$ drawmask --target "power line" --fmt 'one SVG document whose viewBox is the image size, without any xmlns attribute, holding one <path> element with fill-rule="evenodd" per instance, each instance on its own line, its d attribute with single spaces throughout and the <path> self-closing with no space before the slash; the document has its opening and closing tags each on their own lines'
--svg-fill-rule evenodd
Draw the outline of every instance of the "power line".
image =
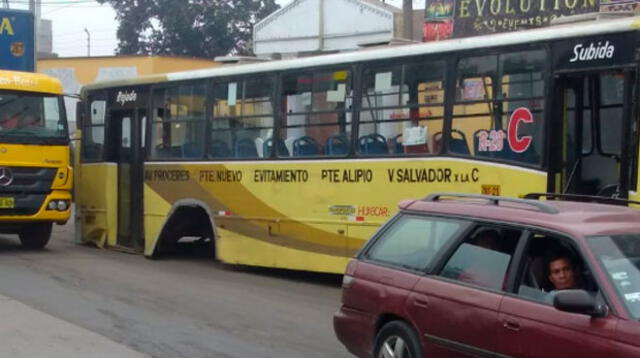
<svg viewBox="0 0 640 358">
<path fill-rule="evenodd" d="M 86 41 L 82 41 L 82 43 L 81 44 L 79 40 L 78 43 L 68 44 L 53 44 L 54 49 L 55 48 L 70 49 L 83 47 L 86 48 Z M 110 44 L 104 44 L 106 43 L 99 44 L 95 44 L 91 43 L 91 48 L 106 47 L 117 47 L 118 43 Z"/>
<path fill-rule="evenodd" d="M 88 6 L 76 6 L 79 4 L 67 4 L 69 5 L 64 5 L 42 13 L 42 15 L 47 15 L 60 10 L 67 9 L 71 7 L 74 7 L 74 9 L 81 9 L 98 8 L 102 8 L 102 6 L 101 5 L 95 6 L 92 5 Z M 48 7 L 50 6 L 44 5 Z"/>
<path fill-rule="evenodd" d="M 110 27 L 105 27 L 101 28 L 91 29 L 91 32 L 94 33 L 115 32 L 115 29 Z M 65 37 L 75 35 L 76 35 L 79 33 L 76 31 L 72 32 L 64 32 L 60 34 L 57 34 L 54 36 L 59 37 Z"/>
<path fill-rule="evenodd" d="M 94 40 L 103 41 L 118 40 L 118 36 L 110 36 L 106 37 L 98 37 Z M 67 39 L 62 39 L 62 40 L 57 36 L 55 36 L 56 40 L 63 41 L 73 41 L 72 37 L 67 36 Z M 76 37 L 80 38 L 84 38 L 84 35 L 83 35 L 80 30 L 77 34 L 76 32 Z M 93 34 L 94 33 L 90 28 L 86 28 Z"/>
<path fill-rule="evenodd" d="M 54 5 L 77 4 L 95 4 L 101 6 L 103 6 L 99 4 L 94 0 L 64 0 L 62 1 L 43 1 L 42 0 L 41 5 Z M 29 5 L 31 1 L 27 0 L 10 0 L 9 3 L 12 4 L 16 4 Z"/>
</svg>

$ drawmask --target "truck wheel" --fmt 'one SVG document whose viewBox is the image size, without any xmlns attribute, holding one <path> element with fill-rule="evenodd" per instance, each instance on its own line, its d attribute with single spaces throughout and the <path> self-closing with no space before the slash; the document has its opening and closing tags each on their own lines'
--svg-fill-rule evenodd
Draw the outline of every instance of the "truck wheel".
<svg viewBox="0 0 640 358">
<path fill-rule="evenodd" d="M 49 240 L 51 235 L 52 229 L 52 223 L 34 223 L 27 226 L 19 232 L 19 236 L 22 246 L 29 249 L 41 249 L 45 247 Z"/>
</svg>

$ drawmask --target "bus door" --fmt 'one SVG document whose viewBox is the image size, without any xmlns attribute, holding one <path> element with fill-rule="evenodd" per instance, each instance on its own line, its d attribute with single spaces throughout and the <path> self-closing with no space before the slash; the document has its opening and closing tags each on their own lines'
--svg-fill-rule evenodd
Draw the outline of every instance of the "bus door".
<svg viewBox="0 0 640 358">
<path fill-rule="evenodd" d="M 624 150 L 633 144 L 634 132 L 632 128 L 632 94 L 635 83 L 635 71 L 631 69 L 616 69 L 593 72 L 556 75 L 555 109 L 551 125 L 556 150 L 552 149 L 550 155 L 550 161 L 556 169 L 554 188 L 555 192 L 625 198 L 628 197 L 630 176 L 632 172 L 630 164 L 635 156 L 632 150 Z"/>
<path fill-rule="evenodd" d="M 631 179 L 635 174 L 636 150 L 629 150 L 637 147 L 633 103 L 633 98 L 636 85 L 636 68 L 635 51 L 639 44 L 635 33 L 630 32 L 560 40 L 552 44 L 552 67 L 554 72 L 551 117 L 548 123 L 548 133 L 550 137 L 548 160 L 550 170 L 549 191 L 586 195 L 627 198 L 635 186 Z"/>
<path fill-rule="evenodd" d="M 124 109 L 112 108 L 110 112 L 111 132 L 114 146 L 114 160 L 117 164 L 117 243 L 119 247 L 137 250 L 143 249 L 143 208 L 142 204 L 143 178 L 144 128 L 146 124 L 147 108 L 137 106 L 145 101 L 135 100 L 139 96 L 134 89 L 129 91 L 118 91 L 120 98 L 130 99 L 132 103 L 127 106 L 127 102 L 123 104 Z"/>
</svg>

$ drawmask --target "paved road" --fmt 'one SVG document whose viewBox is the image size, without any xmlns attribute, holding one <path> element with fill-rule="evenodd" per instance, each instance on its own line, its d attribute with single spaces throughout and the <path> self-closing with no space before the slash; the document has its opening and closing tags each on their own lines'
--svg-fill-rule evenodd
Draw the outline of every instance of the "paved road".
<svg viewBox="0 0 640 358">
<path fill-rule="evenodd" d="M 280 357 L 302 358 L 327 357 L 350 357 L 332 334 L 332 315 L 340 303 L 339 277 L 331 276 L 224 266 L 203 255 L 184 254 L 156 261 L 148 260 L 141 256 L 80 246 L 73 243 L 73 226 L 55 227 L 54 237 L 45 251 L 31 252 L 21 249 L 17 238 L 7 235 L 0 237 L 0 293 L 38 310 L 104 336 L 141 352 L 159 358 L 196 357 Z"/>
</svg>

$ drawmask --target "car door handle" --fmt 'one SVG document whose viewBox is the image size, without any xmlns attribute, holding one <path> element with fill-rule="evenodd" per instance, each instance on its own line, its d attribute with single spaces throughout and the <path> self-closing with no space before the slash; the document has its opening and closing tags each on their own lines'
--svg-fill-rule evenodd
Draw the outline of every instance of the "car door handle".
<svg viewBox="0 0 640 358">
<path fill-rule="evenodd" d="M 510 330 L 515 331 L 519 331 L 520 329 L 520 324 L 519 322 L 515 320 L 508 319 L 503 322 L 503 327 Z"/>
<path fill-rule="evenodd" d="M 428 308 L 429 304 L 428 300 L 427 300 L 423 298 L 415 298 L 413 302 L 414 306 L 422 308 Z"/>
</svg>

